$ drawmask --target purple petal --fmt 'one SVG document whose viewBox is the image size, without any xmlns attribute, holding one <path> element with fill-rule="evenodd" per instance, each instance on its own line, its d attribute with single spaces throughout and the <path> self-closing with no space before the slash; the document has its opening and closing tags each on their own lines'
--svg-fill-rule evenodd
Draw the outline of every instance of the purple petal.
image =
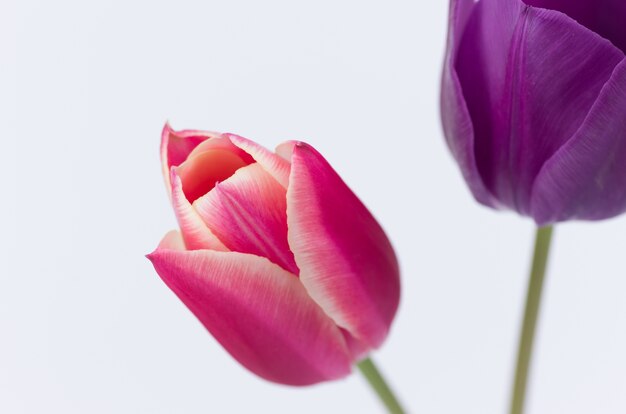
<svg viewBox="0 0 626 414">
<path fill-rule="evenodd" d="M 473 126 L 455 68 L 456 57 L 459 43 L 466 26 L 468 19 L 476 5 L 475 0 L 452 0 L 450 7 L 448 42 L 442 80 L 441 108 L 442 124 L 447 143 L 453 155 L 460 167 L 462 173 L 476 199 L 481 203 L 493 207 L 497 207 L 498 203 L 484 184 L 476 163 L 474 148 L 475 139 Z"/>
<path fill-rule="evenodd" d="M 537 178 L 532 198 L 533 216 L 539 224 L 572 219 L 598 220 L 613 217 L 626 211 L 626 122 L 626 60 L 623 60 L 616 68 L 610 80 L 604 87 L 598 99 L 582 125 L 573 138 L 558 151 L 554 155 L 544 166 Z"/>
<path fill-rule="evenodd" d="M 626 53 L 626 1 L 622 0 L 523 0 L 526 4 L 537 7 L 559 11 L 567 15 L 592 31 L 597 33 L 601 36 L 610 41 L 617 47 Z"/>
<path fill-rule="evenodd" d="M 459 49 L 456 67 L 474 128 L 476 161 L 481 175 L 487 187 L 505 205 L 523 214 L 530 214 L 530 200 L 533 183 L 543 164 L 578 130 L 616 65 L 623 59 L 623 53 L 609 42 L 595 34 L 560 12 L 529 7 L 518 0 L 481 0 L 476 5 L 468 21 Z"/>
</svg>

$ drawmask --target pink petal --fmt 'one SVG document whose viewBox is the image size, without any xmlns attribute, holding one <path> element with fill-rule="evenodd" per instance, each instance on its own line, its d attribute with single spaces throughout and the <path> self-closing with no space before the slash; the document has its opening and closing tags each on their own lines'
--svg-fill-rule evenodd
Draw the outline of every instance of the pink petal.
<svg viewBox="0 0 626 414">
<path fill-rule="evenodd" d="M 171 172 L 171 187 L 172 205 L 188 250 L 208 249 L 222 251 L 228 250 L 220 240 L 213 234 L 190 204 L 183 191 L 181 179 L 177 174 L 174 167 Z"/>
<path fill-rule="evenodd" d="M 291 163 L 291 159 L 293 152 L 294 147 L 297 143 L 297 141 L 289 140 L 291 141 L 286 141 L 278 145 L 275 150 L 275 153 L 290 163 Z"/>
<path fill-rule="evenodd" d="M 181 234 L 178 230 L 171 230 L 165 235 L 159 244 L 157 250 L 161 250 L 165 249 L 170 250 L 175 250 L 182 251 L 186 250 L 185 244 Z"/>
<path fill-rule="evenodd" d="M 399 269 L 393 249 L 383 230 L 367 209 L 320 154 L 308 144 L 297 143 L 293 150 L 291 172 L 287 197 L 287 208 L 289 245 L 294 253 L 300 272 L 300 279 L 311 296 L 339 326 L 345 329 L 357 339 L 373 347 L 379 346 L 387 334 L 399 302 Z"/>
<path fill-rule="evenodd" d="M 219 136 L 219 133 L 192 130 L 174 131 L 167 122 L 163 128 L 160 148 L 161 156 L 162 169 L 167 188 L 170 189 L 170 170 L 172 166 L 178 166 L 184 161 L 194 148 L 204 141 L 210 138 Z"/>
<path fill-rule="evenodd" d="M 268 380 L 289 385 L 307 385 L 323 381 L 341 378 L 350 372 L 351 358 L 340 330 L 309 296 L 297 277 L 265 259 L 252 255 L 233 252 L 193 251 L 181 251 L 159 248 L 148 257 L 163 280 L 176 294 L 232 356 L 251 371 Z"/>
<path fill-rule="evenodd" d="M 237 170 L 255 161 L 249 155 L 233 145 L 227 138 L 215 137 L 204 142 L 199 145 L 189 154 L 187 158 L 176 170 L 182 181 L 184 193 L 189 201 L 192 202 L 209 192 L 214 187 L 217 182 L 224 181 L 232 175 Z"/>
<path fill-rule="evenodd" d="M 287 187 L 289 175 L 289 163 L 279 156 L 254 142 L 242 137 L 232 134 L 223 134 L 230 139 L 232 143 L 249 154 L 276 180 L 284 187 Z"/>
<path fill-rule="evenodd" d="M 262 256 L 296 274 L 298 270 L 287 240 L 286 201 L 286 191 L 260 164 L 256 163 L 240 169 L 232 176 L 225 181 L 216 185 L 214 189 L 196 201 L 193 205 L 198 214 L 211 230 L 230 250 Z"/>
</svg>

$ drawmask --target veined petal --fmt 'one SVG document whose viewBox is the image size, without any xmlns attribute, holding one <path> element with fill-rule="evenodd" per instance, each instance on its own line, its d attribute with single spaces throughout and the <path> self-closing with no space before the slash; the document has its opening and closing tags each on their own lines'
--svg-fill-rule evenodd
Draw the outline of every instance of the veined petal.
<svg viewBox="0 0 626 414">
<path fill-rule="evenodd" d="M 323 381 L 341 378 L 349 373 L 352 361 L 345 341 L 339 329 L 308 295 L 298 278 L 264 258 L 235 252 L 193 251 L 183 251 L 160 248 L 148 256 L 163 280 L 176 294 L 232 356 L 251 371 L 268 380 L 289 385 L 307 385 Z"/>
<path fill-rule="evenodd" d="M 476 0 L 452 0 L 450 4 L 448 41 L 442 79 L 441 99 L 440 103 L 443 129 L 447 144 L 453 156 L 459 164 L 462 173 L 472 193 L 478 202 L 497 209 L 499 204 L 485 184 L 479 172 L 474 150 L 475 140 L 474 129 L 455 67 L 459 45 L 469 17 L 476 6 Z"/>
<path fill-rule="evenodd" d="M 610 41 L 624 52 L 626 52 L 626 25 L 623 23 L 626 18 L 626 2 L 623 0 L 524 0 L 525 3 L 529 5 L 558 11 L 564 13 L 582 25 L 606 39 Z"/>
<path fill-rule="evenodd" d="M 224 251 L 228 250 L 224 245 L 211 231 L 206 225 L 187 199 L 183 191 L 181 179 L 176 172 L 176 168 L 172 168 L 171 175 L 171 195 L 173 208 L 183 236 L 187 250 L 193 250 L 206 249 Z"/>
<path fill-rule="evenodd" d="M 386 336 L 399 303 L 399 269 L 393 249 L 383 230 L 367 209 L 320 154 L 307 144 L 297 143 L 293 148 L 291 171 L 287 196 L 287 212 L 289 243 L 300 269 L 300 279 L 311 296 L 338 325 L 345 329 L 357 339 L 372 347 L 378 347 Z"/>
<path fill-rule="evenodd" d="M 180 165 L 197 146 L 209 138 L 218 137 L 220 133 L 192 130 L 174 131 L 167 122 L 163 128 L 160 148 L 163 177 L 166 183 L 166 187 L 169 191 L 171 187 L 170 176 L 171 167 Z"/>
<path fill-rule="evenodd" d="M 530 214 L 530 200 L 533 183 L 542 166 L 579 128 L 617 64 L 623 59 L 623 53 L 609 42 L 560 12 L 531 7 L 518 0 L 481 0 L 476 5 L 468 21 L 459 46 L 455 67 L 472 121 L 476 140 L 474 146 L 477 165 L 485 185 L 504 205 L 526 215 Z"/>
<path fill-rule="evenodd" d="M 604 87 L 593 107 L 582 125 L 573 137 L 545 164 L 536 180 L 533 192 L 533 216 L 540 225 L 572 219 L 598 220 L 613 217 L 626 211 L 626 122 L 626 60 L 623 60 L 616 68 L 611 78 Z"/>
<path fill-rule="evenodd" d="M 298 270 L 287 240 L 286 191 L 258 162 L 239 169 L 225 181 L 216 185 L 214 189 L 194 202 L 193 206 L 204 222 L 229 250 L 258 255 L 267 258 L 290 272 L 298 274 Z"/>
<path fill-rule="evenodd" d="M 224 136 L 228 137 L 232 143 L 247 153 L 273 177 L 277 181 L 284 187 L 287 188 L 290 167 L 287 161 L 258 144 L 245 138 L 232 134 L 224 134 Z"/>
</svg>

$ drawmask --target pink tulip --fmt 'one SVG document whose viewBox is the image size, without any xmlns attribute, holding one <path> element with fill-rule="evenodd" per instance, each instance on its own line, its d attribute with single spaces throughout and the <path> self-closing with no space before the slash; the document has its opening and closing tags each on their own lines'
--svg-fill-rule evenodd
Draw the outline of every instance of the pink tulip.
<svg viewBox="0 0 626 414">
<path fill-rule="evenodd" d="M 399 269 L 393 249 L 379 224 L 323 157 L 308 144 L 291 141 L 280 144 L 275 154 L 249 140 L 235 135 L 196 131 L 173 131 L 167 124 L 163 132 L 161 148 L 163 171 L 180 230 L 168 233 L 149 257 L 160 276 L 230 354 L 248 369 L 267 380 L 290 385 L 306 385 L 342 377 L 349 373 L 353 365 L 382 343 L 387 335 L 399 302 Z"/>
</svg>

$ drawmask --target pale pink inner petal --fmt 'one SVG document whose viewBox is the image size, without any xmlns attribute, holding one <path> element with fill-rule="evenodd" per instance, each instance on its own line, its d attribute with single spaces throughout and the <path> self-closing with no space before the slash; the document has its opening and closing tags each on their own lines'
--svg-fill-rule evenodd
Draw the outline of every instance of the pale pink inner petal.
<svg viewBox="0 0 626 414">
<path fill-rule="evenodd" d="M 173 167 L 171 175 L 171 179 L 172 187 L 171 186 L 172 203 L 185 243 L 187 249 L 191 250 L 208 249 L 222 251 L 228 250 L 218 238 L 213 234 L 193 208 L 185 196 L 182 187 L 181 180 Z"/>
<path fill-rule="evenodd" d="M 183 190 L 187 199 L 192 203 L 197 199 L 204 195 L 214 188 L 216 183 L 225 180 L 235 173 L 239 169 L 249 164 L 238 154 L 227 149 L 217 149 L 213 148 L 203 152 L 193 152 L 184 163 L 177 168 L 177 173 L 181 178 L 183 185 Z"/>
<path fill-rule="evenodd" d="M 297 143 L 296 141 L 287 141 L 278 145 L 275 150 L 276 154 L 290 163 L 292 159 L 292 155 L 294 147 Z"/>
<path fill-rule="evenodd" d="M 245 138 L 229 133 L 223 135 L 228 138 L 233 144 L 248 154 L 263 167 L 263 169 L 267 172 L 285 188 L 288 186 L 288 182 L 290 166 L 288 159 L 270 151 L 258 144 Z"/>
<path fill-rule="evenodd" d="M 268 173 L 263 168 L 258 162 L 240 169 L 231 177 L 217 185 L 214 190 L 197 200 L 193 205 L 198 214 L 215 235 L 231 250 L 265 257 L 294 274 L 298 274 L 298 269 L 287 241 L 286 189 Z"/>
</svg>

